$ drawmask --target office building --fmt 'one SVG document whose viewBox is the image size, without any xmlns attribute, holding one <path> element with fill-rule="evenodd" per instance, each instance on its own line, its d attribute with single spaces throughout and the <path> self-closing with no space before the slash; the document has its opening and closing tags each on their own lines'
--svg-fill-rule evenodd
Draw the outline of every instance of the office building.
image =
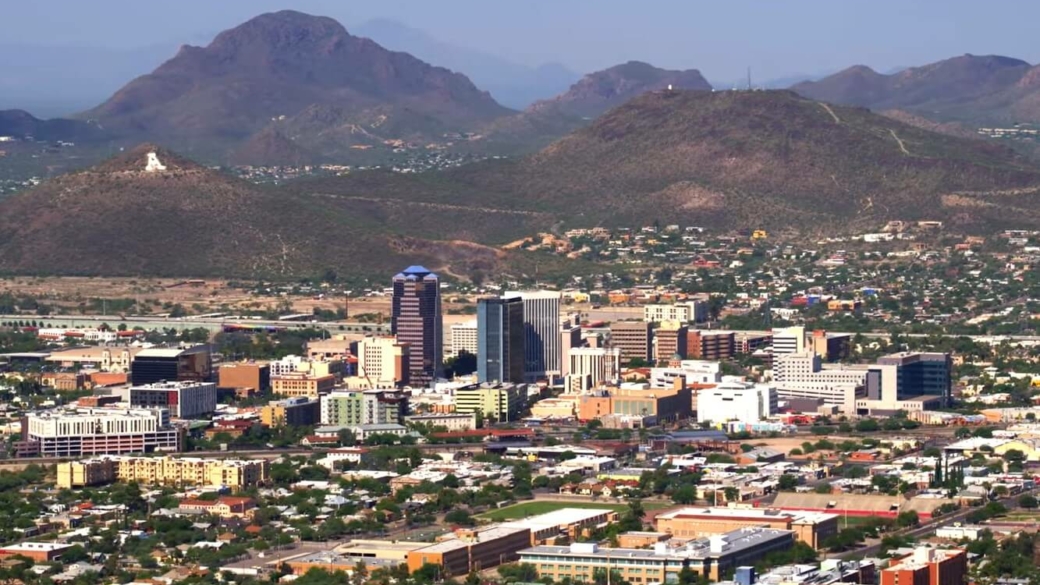
<svg viewBox="0 0 1040 585">
<path fill-rule="evenodd" d="M 370 390 L 368 391 L 336 391 L 321 397 L 320 421 L 323 425 L 346 426 L 355 426 L 377 424 L 401 424 L 408 411 L 408 396 L 399 391 L 385 390 Z"/>
<path fill-rule="evenodd" d="M 681 360 L 676 366 L 668 367 L 655 367 L 650 370 L 649 382 L 652 388 L 673 388 L 677 379 L 682 377 L 687 385 L 691 384 L 706 385 L 722 382 L 721 363 L 717 361 L 687 360 Z"/>
<path fill-rule="evenodd" d="M 393 277 L 391 330 L 399 342 L 410 346 L 409 377 L 411 385 L 426 386 L 440 375 L 443 358 L 443 323 L 441 309 L 440 285 L 438 276 L 422 266 L 411 266 Z"/>
<path fill-rule="evenodd" d="M 451 356 L 456 357 L 461 353 L 467 353 L 475 356 L 478 352 L 478 325 L 477 320 L 471 320 L 466 322 L 453 324 L 450 329 L 451 335 Z"/>
<path fill-rule="evenodd" d="M 525 336 L 524 342 L 525 360 L 525 380 L 534 381 L 549 376 L 561 375 L 564 356 L 561 351 L 559 334 L 561 310 L 561 293 L 554 291 L 512 291 L 505 294 L 504 298 L 518 297 L 522 299 Z"/>
<path fill-rule="evenodd" d="M 210 381 L 212 374 L 212 365 L 211 348 L 207 345 L 200 345 L 189 348 L 157 348 L 141 350 L 134 355 L 131 364 L 131 384 L 137 386 L 168 381 Z"/>
<path fill-rule="evenodd" d="M 761 527 L 794 532 L 795 539 L 817 549 L 821 548 L 824 542 L 839 531 L 839 514 L 759 508 L 744 504 L 731 504 L 727 507 L 683 508 L 655 516 L 654 521 L 656 530 L 682 540 L 709 537 L 745 528 Z"/>
<path fill-rule="evenodd" d="M 398 385 L 403 386 L 409 384 L 411 354 L 409 345 L 399 343 L 394 337 L 367 337 L 358 342 L 358 376 L 369 380 L 376 386 Z"/>
<path fill-rule="evenodd" d="M 560 340 L 561 338 L 561 355 L 562 355 L 560 376 L 566 378 L 570 373 L 570 361 L 569 356 L 571 351 L 575 349 L 583 346 L 581 326 L 577 324 L 572 324 L 569 320 L 561 323 Z"/>
<path fill-rule="evenodd" d="M 692 394 L 689 388 L 673 388 L 669 389 L 651 388 L 640 385 L 626 385 L 622 387 L 578 395 L 576 409 L 579 421 L 599 420 L 603 422 L 608 417 L 619 419 L 618 424 L 604 425 L 613 428 L 637 428 L 669 421 L 683 420 L 691 417 Z"/>
<path fill-rule="evenodd" d="M 284 397 L 307 397 L 316 398 L 332 391 L 336 383 L 336 377 L 332 375 L 314 375 L 302 372 L 293 372 L 271 377 L 271 383 L 272 393 Z"/>
<path fill-rule="evenodd" d="M 688 330 L 687 337 L 687 356 L 694 359 L 718 361 L 731 359 L 736 351 L 735 333 L 731 331 Z"/>
<path fill-rule="evenodd" d="M 707 320 L 707 304 L 700 301 L 686 301 L 673 304 L 652 304 L 644 306 L 644 321 L 651 323 L 660 323 L 668 321 L 677 321 L 681 323 L 699 323 Z"/>
<path fill-rule="evenodd" d="M 628 363 L 634 360 L 648 363 L 651 358 L 652 340 L 652 330 L 650 324 L 642 321 L 622 321 L 610 324 L 610 343 L 612 347 L 620 349 L 622 363 Z"/>
<path fill-rule="evenodd" d="M 525 374 L 525 342 L 524 305 L 521 297 L 497 298 L 479 298 L 477 308 L 478 333 L 477 372 L 479 382 L 504 382 L 523 383 Z"/>
<path fill-rule="evenodd" d="M 886 568 L 880 571 L 880 585 L 934 585 L 961 584 L 967 581 L 968 569 L 966 551 L 959 549 L 936 549 L 920 545 L 909 555 L 893 562 Z"/>
<path fill-rule="evenodd" d="M 255 362 L 237 362 L 239 363 L 223 364 L 218 369 L 218 388 L 233 389 L 252 389 L 253 393 L 267 393 L 270 389 L 270 368 L 268 364 Z"/>
<path fill-rule="evenodd" d="M 183 434 L 181 430 L 171 425 L 168 411 L 164 409 L 78 409 L 29 414 L 23 420 L 23 440 L 15 447 L 20 455 L 39 455 L 45 457 L 66 457 L 100 454 L 140 453 L 160 451 L 180 451 L 183 443 Z"/>
<path fill-rule="evenodd" d="M 44 360 L 47 364 L 54 364 L 64 368 L 84 367 L 95 368 L 102 372 L 113 372 L 122 373 L 129 372 L 133 358 L 138 353 L 144 348 L 131 347 L 88 346 L 51 352 Z"/>
<path fill-rule="evenodd" d="M 268 403 L 261 410 L 261 423 L 268 427 L 293 426 L 316 426 L 320 421 L 320 402 L 316 399 L 305 397 L 296 397 Z"/>
<path fill-rule="evenodd" d="M 654 358 L 657 365 L 665 365 L 675 359 L 681 360 L 687 358 L 688 328 L 679 321 L 665 321 L 654 331 L 653 342 L 655 354 Z"/>
<path fill-rule="evenodd" d="M 146 457 L 109 456 L 77 461 L 59 463 L 57 467 L 57 487 L 62 488 L 74 488 L 101 485 L 114 482 L 134 482 L 146 485 L 196 486 L 222 486 L 237 490 L 265 484 L 269 479 L 269 464 L 267 460 L 218 459 L 186 457 Z"/>
<path fill-rule="evenodd" d="M 808 346 L 807 350 L 820 356 L 823 361 L 828 362 L 835 362 L 846 358 L 850 355 L 852 335 L 847 333 L 832 333 L 821 330 L 814 330 L 808 338 Z"/>
<path fill-rule="evenodd" d="M 763 528 L 744 528 L 720 535 L 689 541 L 684 544 L 658 543 L 651 549 L 604 548 L 594 543 L 575 543 L 568 546 L 537 546 L 519 551 L 520 562 L 529 564 L 535 568 L 539 579 L 547 578 L 557 582 L 567 579 L 574 582 L 593 582 L 596 573 L 604 569 L 619 576 L 621 580 L 634 584 L 665 583 L 677 582 L 680 571 L 687 569 L 712 581 L 720 581 L 723 576 L 741 566 L 754 564 L 769 554 L 790 549 L 794 543 L 793 532 Z"/>
<path fill-rule="evenodd" d="M 697 422 L 718 424 L 729 421 L 737 421 L 747 423 L 755 423 L 767 418 L 777 412 L 778 400 L 776 387 L 764 384 L 756 384 L 734 380 L 727 380 L 710 388 L 700 390 L 698 394 Z"/>
<path fill-rule="evenodd" d="M 126 390 L 128 402 L 133 408 L 166 408 L 174 418 L 193 418 L 211 414 L 216 410 L 217 400 L 216 384 L 209 382 L 162 382 L 150 384 L 132 386 Z"/>
<path fill-rule="evenodd" d="M 526 407 L 527 397 L 527 386 L 523 384 L 505 383 L 486 383 L 462 387 L 455 390 L 455 411 L 459 413 L 479 413 L 484 417 L 506 422 L 518 420 Z"/>
<path fill-rule="evenodd" d="M 777 329 L 773 329 L 772 333 L 773 349 L 773 355 L 799 354 L 806 352 L 805 339 L 805 328 L 802 326 L 793 326 L 787 328 Z"/>
<path fill-rule="evenodd" d="M 952 389 L 952 359 L 950 354 L 940 353 L 903 352 L 882 357 L 877 360 L 878 365 L 890 365 L 898 367 L 896 398 L 902 400 L 919 397 L 938 397 L 944 405 L 948 403 Z"/>
<path fill-rule="evenodd" d="M 569 375 L 578 377 L 587 378 L 591 387 L 595 387 L 608 383 L 613 383 L 620 379 L 622 352 L 620 348 L 580 348 L 572 349 L 569 353 Z"/>
<path fill-rule="evenodd" d="M 347 375 L 349 369 L 346 361 L 335 359 L 330 360 L 324 359 L 313 359 L 296 355 L 290 355 L 278 360 L 269 362 L 270 375 L 272 378 L 300 373 L 318 377 L 333 376 L 338 380 Z"/>
</svg>

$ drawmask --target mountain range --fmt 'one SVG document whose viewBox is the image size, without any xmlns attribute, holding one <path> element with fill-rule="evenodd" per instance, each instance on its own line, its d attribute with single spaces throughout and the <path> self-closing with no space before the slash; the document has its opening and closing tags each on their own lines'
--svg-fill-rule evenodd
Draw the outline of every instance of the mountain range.
<svg viewBox="0 0 1040 585">
<path fill-rule="evenodd" d="M 998 228 L 1029 227 L 1040 221 L 1040 172 L 1004 146 L 928 132 L 858 107 L 832 106 L 785 91 L 708 92 L 667 90 L 644 93 L 534 154 L 510 160 L 490 160 L 436 173 L 415 174 L 369 171 L 339 177 L 294 181 L 276 187 L 258 186 L 198 165 L 156 145 L 143 145 L 90 169 L 71 173 L 0 201 L 0 271 L 11 273 L 207 275 L 285 277 L 315 275 L 326 269 L 373 275 L 415 260 L 460 277 L 481 272 L 524 273 L 530 260 L 499 247 L 543 230 L 595 225 L 630 226 L 659 220 L 724 229 L 767 229 L 775 233 L 823 235 L 873 229 L 887 220 L 941 220 L 963 232 L 982 233 Z"/>
</svg>

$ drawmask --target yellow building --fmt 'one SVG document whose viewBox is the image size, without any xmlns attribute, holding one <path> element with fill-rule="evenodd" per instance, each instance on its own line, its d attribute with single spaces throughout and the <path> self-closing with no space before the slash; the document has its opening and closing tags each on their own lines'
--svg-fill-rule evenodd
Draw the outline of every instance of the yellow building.
<svg viewBox="0 0 1040 585">
<path fill-rule="evenodd" d="M 531 416 L 538 418 L 564 419 L 573 418 L 576 416 L 577 395 L 562 395 L 555 398 L 547 398 L 539 401 L 531 406 Z"/>
<path fill-rule="evenodd" d="M 316 375 L 299 372 L 293 372 L 271 377 L 271 386 L 273 394 L 289 397 L 309 397 L 316 398 L 332 391 L 336 382 L 335 375 Z"/>
<path fill-rule="evenodd" d="M 57 488 L 71 488 L 110 483 L 114 481 L 135 482 L 151 485 L 177 485 L 222 486 L 238 489 L 266 483 L 269 478 L 269 464 L 265 459 L 245 460 L 160 457 L 128 457 L 110 456 L 84 460 L 59 463 L 57 467 Z"/>
</svg>

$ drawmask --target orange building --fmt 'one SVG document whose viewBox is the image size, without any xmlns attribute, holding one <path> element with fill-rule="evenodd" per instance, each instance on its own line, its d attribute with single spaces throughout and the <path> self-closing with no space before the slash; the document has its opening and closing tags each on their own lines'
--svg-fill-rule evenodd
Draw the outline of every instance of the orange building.
<svg viewBox="0 0 1040 585">
<path fill-rule="evenodd" d="M 266 363 L 248 362 L 239 362 L 241 363 L 225 364 L 218 369 L 218 388 L 250 388 L 256 393 L 262 393 L 268 390 L 271 382 L 270 369 Z"/>
<path fill-rule="evenodd" d="M 941 585 L 965 583 L 967 572 L 967 562 L 966 551 L 959 549 L 934 549 L 926 547 L 918 547 L 912 554 L 897 561 L 881 571 L 880 585 Z"/>
<path fill-rule="evenodd" d="M 434 564 L 443 568 L 442 577 L 463 576 L 475 571 L 479 571 L 517 560 L 519 551 L 531 546 L 531 528 L 495 525 L 493 526 L 458 530 L 452 537 L 429 546 L 408 552 L 407 561 L 409 572 L 415 573 L 426 564 Z"/>
<path fill-rule="evenodd" d="M 37 563 L 50 562 L 59 558 L 63 552 L 72 546 L 68 544 L 64 544 L 45 542 L 21 542 L 23 543 L 11 544 L 0 548 L 0 559 L 4 559 L 10 557 L 25 557 Z"/>
<path fill-rule="evenodd" d="M 731 505 L 726 507 L 696 508 L 685 508 L 657 515 L 654 519 L 656 530 L 683 539 L 692 539 L 708 537 L 746 528 L 759 527 L 793 531 L 796 539 L 816 548 L 820 548 L 823 542 L 838 532 L 838 515 L 814 512 L 788 511 L 776 509 L 755 508 L 747 505 Z"/>
</svg>

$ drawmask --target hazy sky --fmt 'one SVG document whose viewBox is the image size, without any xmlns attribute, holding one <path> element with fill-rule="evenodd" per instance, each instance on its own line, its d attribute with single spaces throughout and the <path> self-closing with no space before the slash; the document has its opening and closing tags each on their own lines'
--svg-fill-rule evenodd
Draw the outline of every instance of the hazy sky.
<svg viewBox="0 0 1040 585">
<path fill-rule="evenodd" d="M 1035 63 L 1040 60 L 1037 25 L 1040 20 L 1040 2 L 1029 0 L 827 0 L 715 0 L 544 0 L 540 1 L 490 0 L 180 0 L 171 3 L 143 0 L 4 0 L 0 36 L 2 42 L 81 46 L 134 47 L 173 41 L 199 42 L 200 36 L 225 29 L 262 12 L 288 8 L 334 17 L 348 27 L 376 18 L 393 19 L 452 43 L 492 53 L 529 65 L 557 61 L 581 73 L 636 58 L 669 68 L 700 68 L 710 80 L 740 79 L 749 65 L 759 80 L 799 73 L 817 74 L 862 62 L 882 71 L 901 66 L 915 65 L 965 53 L 1010 55 Z"/>
</svg>

